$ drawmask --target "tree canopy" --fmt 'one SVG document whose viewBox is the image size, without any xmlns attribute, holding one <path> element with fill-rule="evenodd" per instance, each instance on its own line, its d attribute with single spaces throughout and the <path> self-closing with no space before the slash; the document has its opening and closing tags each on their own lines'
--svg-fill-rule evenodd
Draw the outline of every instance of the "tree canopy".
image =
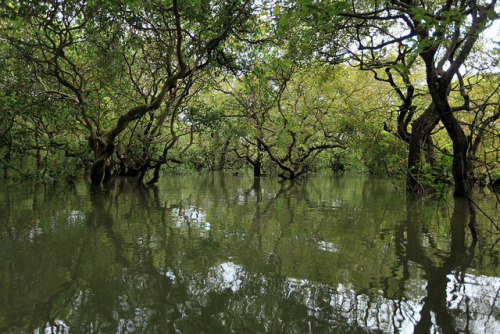
<svg viewBox="0 0 500 334">
<path fill-rule="evenodd" d="M 111 1 L 93 0 L 85 1 L 2 1 L 0 16 L 0 161 L 4 177 L 30 180 L 64 179 L 71 181 L 85 175 L 96 185 L 118 175 L 136 176 L 139 183 L 156 183 L 164 172 L 184 170 L 238 170 L 248 168 L 258 177 L 268 172 L 289 179 L 314 170 L 352 171 L 388 175 L 405 174 L 409 191 L 423 191 L 453 183 L 456 195 L 467 195 L 474 184 L 495 184 L 500 179 L 499 152 L 500 85 L 498 63 L 499 45 L 485 40 L 485 32 L 499 16 L 498 1 L 396 1 L 315 1 L 311 0 L 255 1 L 248 0 L 214 1 L 199 0 Z"/>
</svg>

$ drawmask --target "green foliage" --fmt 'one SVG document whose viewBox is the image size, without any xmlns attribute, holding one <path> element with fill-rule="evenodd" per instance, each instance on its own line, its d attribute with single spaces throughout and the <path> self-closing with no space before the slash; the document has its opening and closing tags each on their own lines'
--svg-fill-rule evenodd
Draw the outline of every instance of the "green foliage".
<svg viewBox="0 0 500 334">
<path fill-rule="evenodd" d="M 52 155 L 44 157 L 43 165 L 39 167 L 36 166 L 36 161 L 31 157 L 26 157 L 21 161 L 12 161 L 12 167 L 16 167 L 12 175 L 13 182 L 20 182 L 41 183 L 51 181 L 60 181 L 68 183 L 73 183 L 83 178 L 84 176 L 84 171 L 81 160 L 75 157 L 66 157 L 62 155 Z M 23 168 L 19 167 L 20 164 Z"/>
<path fill-rule="evenodd" d="M 431 165 L 430 163 L 426 163 L 423 165 L 421 179 L 419 180 L 424 187 L 431 190 L 435 192 L 441 193 L 447 190 L 451 183 L 450 181 L 451 177 L 450 173 L 452 162 L 453 157 L 445 153 L 438 161 L 437 165 Z"/>
<path fill-rule="evenodd" d="M 362 156 L 353 150 L 349 149 L 334 149 L 327 151 L 323 152 L 318 158 L 316 165 L 316 170 L 327 170 L 332 171 L 336 173 L 346 173 L 363 174 L 369 172 L 364 160 Z"/>
<path fill-rule="evenodd" d="M 405 172 L 407 149 L 404 141 L 393 136 L 403 120 L 409 134 L 412 122 L 431 102 L 425 85 L 426 73 L 418 59 L 420 53 L 432 47 L 446 48 L 457 32 L 463 34 L 470 26 L 468 13 L 460 8 L 469 4 L 453 2 L 443 10 L 443 1 L 424 1 L 421 6 L 399 6 L 394 11 L 413 19 L 419 33 L 391 45 L 379 47 L 375 44 L 387 37 L 371 38 L 389 32 L 401 21 L 381 20 L 364 15 L 385 4 L 359 1 L 316 1 L 308 0 L 269 2 L 221 1 L 92 1 L 87 2 L 65 1 L 7 2 L 1 9 L 0 52 L 0 162 L 5 174 L 27 179 L 73 179 L 86 172 L 101 152 L 96 142 L 105 142 L 117 132 L 108 145 L 117 149 L 106 160 L 120 175 L 136 175 L 161 163 L 173 171 L 249 168 L 253 165 L 290 175 L 308 170 L 332 169 L 393 176 Z M 465 74 L 461 89 L 450 90 L 449 101 L 472 144 L 478 141 L 470 153 L 473 173 L 495 175 L 498 171 L 498 76 Z M 438 166 L 424 166 L 424 183 L 440 185 L 435 169 L 451 170 L 444 157 Z M 484 48 L 477 48 L 466 65 L 485 68 L 492 62 Z M 187 70 L 169 89 L 159 106 L 150 105 L 161 93 L 165 83 L 180 70 L 183 59 Z M 441 128 L 431 134 L 438 151 L 451 147 L 449 136 Z M 372 73 L 349 68 L 348 64 L 371 69 Z M 402 103 L 412 83 L 412 98 Z M 359 51 L 349 48 L 354 43 L 360 47 Z M 492 20 L 495 15 L 491 10 L 487 15 Z M 402 116 L 400 110 L 413 111 Z"/>
<path fill-rule="evenodd" d="M 362 145 L 361 147 L 362 155 L 369 173 L 378 176 L 388 176 L 390 177 L 403 174 L 405 173 L 407 163 L 406 158 L 407 152 L 404 144 L 390 134 L 382 133 L 377 134 L 374 136 L 366 136 L 361 141 Z"/>
</svg>

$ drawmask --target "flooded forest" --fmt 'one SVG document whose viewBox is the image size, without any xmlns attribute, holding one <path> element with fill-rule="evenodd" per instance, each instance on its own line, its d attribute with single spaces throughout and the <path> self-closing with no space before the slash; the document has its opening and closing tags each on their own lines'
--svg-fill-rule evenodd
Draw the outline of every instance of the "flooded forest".
<svg viewBox="0 0 500 334">
<path fill-rule="evenodd" d="M 193 0 L 113 1 L 33 0 L 0 3 L 0 313 L 0 333 L 398 333 L 492 333 L 500 330 L 500 213 L 500 6 L 496 0 L 446 1 L 349 0 L 345 1 L 285 0 Z"/>
</svg>

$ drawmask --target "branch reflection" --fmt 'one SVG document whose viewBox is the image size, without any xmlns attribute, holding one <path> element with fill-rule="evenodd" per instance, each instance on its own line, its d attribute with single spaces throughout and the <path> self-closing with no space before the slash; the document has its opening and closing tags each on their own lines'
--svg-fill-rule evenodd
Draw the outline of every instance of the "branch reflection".
<svg viewBox="0 0 500 334">
<path fill-rule="evenodd" d="M 481 232 L 481 243 L 477 243 L 468 231 L 471 224 L 482 228 L 480 217 L 471 213 L 467 200 L 456 199 L 450 207 L 433 198 L 411 198 L 389 191 L 391 184 L 366 179 L 312 178 L 278 183 L 266 178 L 227 177 L 219 174 L 204 176 L 171 178 L 155 187 L 138 187 L 133 180 L 117 179 L 115 183 L 97 188 L 78 188 L 62 202 L 50 194 L 37 194 L 37 206 L 54 206 L 53 210 L 37 211 L 38 225 L 27 224 L 26 237 L 11 238 L 15 219 L 24 211 L 15 206 L 15 197 L 1 203 L 9 206 L 8 228 L 1 231 L 4 260 L 11 270 L 1 270 L 2 300 L 10 302 L 10 307 L 1 307 L 0 330 L 8 332 L 22 331 L 83 332 L 115 333 L 120 332 L 370 332 L 428 333 L 493 332 L 498 326 L 500 282 L 494 272 L 498 258 L 494 242 Z M 35 239 L 27 232 L 39 229 Z M 16 235 L 21 236 L 21 228 L 17 226 Z"/>
</svg>

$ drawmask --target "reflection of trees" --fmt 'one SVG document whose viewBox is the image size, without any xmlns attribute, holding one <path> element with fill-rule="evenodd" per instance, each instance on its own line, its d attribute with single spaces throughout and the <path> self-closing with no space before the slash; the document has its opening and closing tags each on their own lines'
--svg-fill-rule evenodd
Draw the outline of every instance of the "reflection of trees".
<svg viewBox="0 0 500 334">
<path fill-rule="evenodd" d="M 35 246 L 25 255 L 30 256 L 41 246 L 40 261 L 43 270 L 32 270 L 31 276 L 39 275 L 41 279 L 32 283 L 31 288 L 36 290 L 28 305 L 12 307 L 12 320 L 6 325 L 0 323 L 3 330 L 42 330 L 110 333 L 123 332 L 239 332 L 384 332 L 475 331 L 489 322 L 494 325 L 499 312 L 496 302 L 499 288 L 490 282 L 495 279 L 479 275 L 469 269 L 478 258 L 478 250 L 468 244 L 466 230 L 467 206 L 457 202 L 450 223 L 444 210 L 434 213 L 432 200 L 408 200 L 406 210 L 401 210 L 401 203 L 378 185 L 363 181 L 353 185 L 336 180 L 308 179 L 274 183 L 266 179 L 258 180 L 210 175 L 202 177 L 174 179 L 154 187 L 137 187 L 135 183 L 119 178 L 115 184 L 89 189 L 86 204 L 77 196 L 67 206 L 81 211 L 82 223 L 53 229 L 57 236 Z M 27 289 L 23 283 L 10 281 L 9 290 Z M 383 212 L 374 212 L 370 203 L 387 206 Z M 55 282 L 45 287 L 39 282 Z M 449 237 L 436 237 L 449 231 Z M 429 219 L 439 219 L 439 223 L 430 223 Z M 385 195 L 385 201 L 373 201 Z"/>
<path fill-rule="evenodd" d="M 422 306 L 414 329 L 416 333 L 426 333 L 434 331 L 438 328 L 442 333 L 454 333 L 462 330 L 475 332 L 471 308 L 451 310 L 449 306 L 449 293 L 450 275 L 455 275 L 456 280 L 454 284 L 463 285 L 466 272 L 474 255 L 476 241 L 472 240 L 470 246 L 466 247 L 466 229 L 470 206 L 467 204 L 467 199 L 455 198 L 455 207 L 449 223 L 450 229 L 448 250 L 440 251 L 430 236 L 425 234 L 426 230 L 423 226 L 420 217 L 423 213 L 416 206 L 422 202 L 418 200 L 409 200 L 407 219 L 404 224 L 400 226 L 396 233 L 396 249 L 400 264 L 403 268 L 403 276 L 399 285 L 401 296 L 405 288 L 405 283 L 410 283 L 409 267 L 416 263 L 423 272 L 423 276 L 426 280 L 425 297 L 422 301 Z M 423 245 L 424 239 L 438 254 L 438 260 L 430 254 L 428 248 Z M 460 323 L 456 318 L 464 320 Z M 454 285 L 453 290 L 459 288 Z M 460 315 L 457 318 L 457 311 Z"/>
<path fill-rule="evenodd" d="M 82 251 L 85 247 L 85 239 L 77 230 L 62 236 L 56 231 L 76 225 L 80 222 L 81 207 L 77 206 L 72 207 L 62 200 L 76 195 L 75 189 L 71 187 L 62 192 L 55 187 L 41 185 L 32 191 L 12 188 L 4 194 L 8 197 L 17 197 L 14 201 L 6 201 L 7 211 L 13 214 L 6 217 L 8 223 L 7 230 L 13 227 L 14 235 L 4 238 L 4 226 L 0 227 L 2 254 L 0 281 L 1 290 L 0 299 L 0 332 L 19 332 L 25 330 L 29 332 L 35 331 L 42 323 L 62 332 L 67 327 L 57 319 L 61 310 L 68 306 L 69 300 L 65 297 L 74 293 L 78 284 L 76 280 L 75 271 L 80 262 Z M 31 209 L 20 207 L 19 201 L 30 203 Z M 58 266 L 65 266 L 64 271 Z"/>
</svg>

